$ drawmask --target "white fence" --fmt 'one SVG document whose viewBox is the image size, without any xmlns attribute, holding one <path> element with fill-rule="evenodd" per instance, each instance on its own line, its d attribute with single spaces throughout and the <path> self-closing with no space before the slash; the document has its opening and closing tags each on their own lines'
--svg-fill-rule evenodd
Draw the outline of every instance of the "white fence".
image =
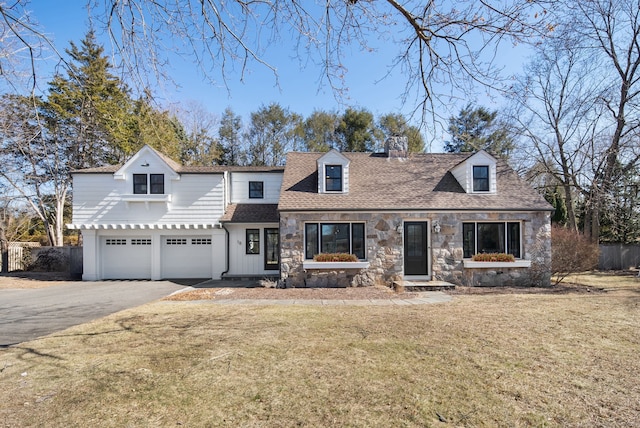
<svg viewBox="0 0 640 428">
<path fill-rule="evenodd" d="M 635 268 L 640 267 L 640 245 L 636 244 L 600 244 L 599 270 L 626 270 L 630 268 Z"/>
</svg>

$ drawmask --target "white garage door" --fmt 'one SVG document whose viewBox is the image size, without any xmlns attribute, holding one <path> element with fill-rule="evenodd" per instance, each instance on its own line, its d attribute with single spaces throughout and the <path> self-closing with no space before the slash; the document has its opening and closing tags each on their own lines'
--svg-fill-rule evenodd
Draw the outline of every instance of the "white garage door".
<svg viewBox="0 0 640 428">
<path fill-rule="evenodd" d="M 101 257 L 103 274 L 103 278 L 108 279 L 151 279 L 151 238 L 147 236 L 137 236 L 135 237 L 102 237 L 101 244 Z"/>
<path fill-rule="evenodd" d="M 162 278 L 211 278 L 212 274 L 212 240 L 211 236 L 162 236 Z"/>
</svg>

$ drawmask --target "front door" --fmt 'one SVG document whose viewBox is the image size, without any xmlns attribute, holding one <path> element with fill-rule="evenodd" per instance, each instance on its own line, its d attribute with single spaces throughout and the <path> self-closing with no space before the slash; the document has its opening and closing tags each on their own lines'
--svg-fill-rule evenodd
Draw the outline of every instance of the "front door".
<svg viewBox="0 0 640 428">
<path fill-rule="evenodd" d="M 428 222 L 404 222 L 404 275 L 420 275 L 424 276 L 429 274 L 428 257 Z"/>
<path fill-rule="evenodd" d="M 264 266 L 264 270 L 277 270 L 280 268 L 279 263 L 279 228 L 265 228 L 264 231 L 265 237 L 264 241 L 265 243 Z"/>
</svg>

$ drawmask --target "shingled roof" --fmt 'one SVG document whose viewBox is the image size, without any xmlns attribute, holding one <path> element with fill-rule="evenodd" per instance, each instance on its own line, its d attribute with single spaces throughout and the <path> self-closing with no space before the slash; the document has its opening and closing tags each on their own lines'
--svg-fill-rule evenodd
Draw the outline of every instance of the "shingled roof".
<svg viewBox="0 0 640 428">
<path fill-rule="evenodd" d="M 277 209 L 277 204 L 231 204 L 227 206 L 225 214 L 220 218 L 220 222 L 225 223 L 279 223 L 279 215 Z"/>
<path fill-rule="evenodd" d="M 382 154 L 360 153 L 342 153 L 350 160 L 349 175 L 349 192 L 344 194 L 318 194 L 317 159 L 324 153 L 305 153 L 293 152 L 288 154 L 278 207 L 279 211 L 319 211 L 432 210 L 515 211 L 550 211 L 554 209 L 540 195 L 525 182 L 501 159 L 497 164 L 497 192 L 493 194 L 467 194 L 449 171 L 466 159 L 470 154 L 412 154 L 407 158 L 389 158 Z"/>
<path fill-rule="evenodd" d="M 276 173 L 281 173 L 285 170 L 283 166 L 271 167 L 273 166 L 227 166 L 223 165 L 209 166 L 182 166 L 174 162 L 173 162 L 171 166 L 174 171 L 180 174 L 221 174 L 225 172 L 247 172 Z M 118 165 L 111 165 L 99 167 L 82 169 L 72 171 L 73 174 L 91 174 L 104 173 L 104 174 L 116 172 L 124 165 L 120 164 Z"/>
</svg>

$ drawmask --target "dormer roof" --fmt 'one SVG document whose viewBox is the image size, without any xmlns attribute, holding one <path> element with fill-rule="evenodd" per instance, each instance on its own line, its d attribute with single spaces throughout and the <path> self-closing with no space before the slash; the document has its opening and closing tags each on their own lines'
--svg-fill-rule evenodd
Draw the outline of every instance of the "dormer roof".
<svg viewBox="0 0 640 428">
<path fill-rule="evenodd" d="M 450 171 L 455 178 L 466 193 L 488 193 L 492 194 L 497 193 L 498 189 L 497 176 L 497 169 L 498 159 L 493 156 L 484 150 L 479 151 L 471 154 L 454 166 Z M 479 191 L 474 188 L 474 167 L 486 167 L 488 175 L 488 190 Z"/>
<path fill-rule="evenodd" d="M 155 171 L 161 171 L 172 172 L 170 179 L 178 179 L 181 165 L 154 149 L 148 145 L 145 145 L 135 154 L 117 170 L 113 174 L 115 179 L 125 179 L 126 174 L 134 170 L 137 172 L 142 171 L 147 169 Z"/>
<path fill-rule="evenodd" d="M 316 162 L 317 166 L 317 191 L 321 194 L 345 194 L 349 192 L 349 171 L 350 159 L 346 156 L 335 149 L 331 149 L 330 151 L 318 157 Z M 340 181 L 339 190 L 332 190 L 328 188 L 329 179 L 334 183 L 336 179 Z M 332 178 L 329 177 L 330 174 L 334 174 Z"/>
</svg>

